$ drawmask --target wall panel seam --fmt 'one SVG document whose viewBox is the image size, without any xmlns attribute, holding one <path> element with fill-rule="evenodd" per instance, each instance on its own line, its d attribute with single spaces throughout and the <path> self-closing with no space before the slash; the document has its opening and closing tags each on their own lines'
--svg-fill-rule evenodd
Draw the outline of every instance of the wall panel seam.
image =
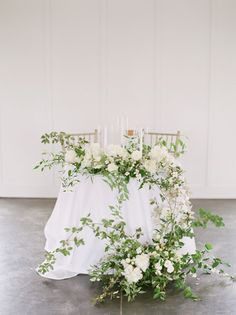
<svg viewBox="0 0 236 315">
<path fill-rule="evenodd" d="M 211 87 L 212 81 L 212 41 L 213 21 L 213 1 L 215 0 L 209 0 L 209 44 L 208 49 L 209 47 L 208 66 L 208 89 L 207 94 L 208 92 L 207 103 L 207 133 L 206 131 L 207 139 L 206 151 L 205 178 L 205 186 L 207 187 L 208 185 L 209 161 L 210 139 L 210 130 L 211 132 L 210 125 L 211 105 L 211 101 L 212 85 Z"/>
</svg>

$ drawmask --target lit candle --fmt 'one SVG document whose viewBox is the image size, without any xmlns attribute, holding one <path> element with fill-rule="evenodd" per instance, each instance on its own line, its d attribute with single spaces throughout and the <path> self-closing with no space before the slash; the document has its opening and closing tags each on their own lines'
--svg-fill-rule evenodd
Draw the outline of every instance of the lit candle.
<svg viewBox="0 0 236 315">
<path fill-rule="evenodd" d="M 103 143 L 104 147 L 107 146 L 107 128 L 108 127 L 104 126 L 104 145 Z"/>
<path fill-rule="evenodd" d="M 97 130 L 98 135 L 97 136 L 97 142 L 100 143 L 101 146 L 101 127 L 102 126 L 98 125 Z"/>
<path fill-rule="evenodd" d="M 123 119 L 121 116 L 120 130 L 121 135 L 120 133 L 121 138 L 120 141 L 122 146 L 123 142 L 124 130 L 123 123 Z"/>
<path fill-rule="evenodd" d="M 110 133 L 109 131 L 110 135 L 109 139 L 110 139 L 109 143 L 114 144 L 114 127 L 112 123 L 110 126 Z"/>
<path fill-rule="evenodd" d="M 128 117 L 126 117 L 126 133 L 129 129 L 128 124 Z"/>
<path fill-rule="evenodd" d="M 150 138 L 149 136 L 148 138 L 149 129 L 147 126 L 145 129 L 146 136 L 147 135 L 146 139 L 145 139 L 145 135 L 144 134 L 144 138 L 146 141 L 149 141 L 147 142 L 145 142 L 149 144 L 149 142 L 150 141 L 146 140 Z"/>
<path fill-rule="evenodd" d="M 143 130 L 141 127 L 140 132 L 140 150 L 142 153 L 143 145 Z"/>
</svg>

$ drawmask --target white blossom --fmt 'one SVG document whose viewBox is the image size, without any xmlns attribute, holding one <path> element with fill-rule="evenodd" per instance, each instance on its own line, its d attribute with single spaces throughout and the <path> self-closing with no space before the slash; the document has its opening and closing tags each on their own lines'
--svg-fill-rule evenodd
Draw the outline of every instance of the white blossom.
<svg viewBox="0 0 236 315">
<path fill-rule="evenodd" d="M 101 159 L 101 157 L 102 151 L 99 143 L 91 143 L 86 153 L 89 155 L 90 154 L 95 161 L 99 162 Z"/>
<path fill-rule="evenodd" d="M 156 272 L 157 274 L 161 274 L 162 267 L 160 262 L 157 262 L 155 265 Z"/>
<path fill-rule="evenodd" d="M 107 168 L 109 172 L 112 172 L 117 171 L 118 168 L 117 165 L 113 164 L 115 163 L 112 163 L 108 164 Z"/>
<path fill-rule="evenodd" d="M 160 245 L 158 244 L 156 244 L 155 249 L 158 251 L 160 249 Z"/>
<path fill-rule="evenodd" d="M 144 253 L 141 254 L 136 256 L 135 261 L 136 266 L 140 268 L 141 270 L 145 272 L 149 265 L 149 255 Z"/>
<path fill-rule="evenodd" d="M 131 154 L 131 158 L 135 161 L 137 161 L 141 159 L 142 157 L 142 152 L 137 150 L 133 151 Z"/>
<path fill-rule="evenodd" d="M 136 249 L 136 253 L 139 254 L 143 253 L 142 252 L 142 248 L 140 247 Z"/>
<path fill-rule="evenodd" d="M 127 264 L 124 269 L 124 270 L 123 274 L 129 283 L 135 283 L 139 281 L 141 278 L 142 280 L 142 274 L 141 270 L 137 267 L 133 267 L 132 265 Z"/>
<path fill-rule="evenodd" d="M 107 146 L 106 150 L 105 150 L 107 155 L 111 157 L 114 157 L 119 156 L 123 158 L 125 158 L 127 154 L 126 150 L 119 145 L 109 144 L 111 145 Z"/>
<path fill-rule="evenodd" d="M 84 159 L 81 164 L 82 169 L 83 168 L 90 167 L 91 165 L 91 160 L 88 158 L 84 158 Z"/>
<path fill-rule="evenodd" d="M 169 155 L 169 154 L 166 148 L 164 147 L 162 147 L 158 145 L 154 146 L 151 150 L 149 156 L 150 154 L 150 158 L 157 161 L 161 161 L 163 159 L 170 156 Z"/>
<path fill-rule="evenodd" d="M 144 163 L 144 168 L 149 172 L 152 174 L 156 173 L 157 169 L 156 161 L 154 160 L 146 160 Z"/>
<path fill-rule="evenodd" d="M 101 156 L 97 155 L 99 156 L 94 156 L 94 160 L 97 162 L 100 162 L 101 160 Z"/>
<path fill-rule="evenodd" d="M 66 163 L 70 163 L 71 164 L 76 162 L 76 154 L 74 150 L 68 150 L 65 155 L 65 161 Z"/>
<path fill-rule="evenodd" d="M 169 273 L 172 273 L 174 271 L 174 267 L 171 261 L 170 260 L 166 260 L 164 265 L 167 269 L 168 274 Z"/>
</svg>

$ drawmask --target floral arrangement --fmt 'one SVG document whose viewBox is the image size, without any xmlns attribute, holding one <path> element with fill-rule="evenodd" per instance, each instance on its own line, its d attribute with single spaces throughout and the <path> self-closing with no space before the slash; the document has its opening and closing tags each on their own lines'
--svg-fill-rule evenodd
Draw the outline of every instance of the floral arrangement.
<svg viewBox="0 0 236 315">
<path fill-rule="evenodd" d="M 105 240 L 105 255 L 95 266 L 91 266 L 90 275 L 90 280 L 101 282 L 103 286 L 103 291 L 95 300 L 101 302 L 108 298 L 119 297 L 122 292 L 127 297 L 128 301 L 134 300 L 136 296 L 145 292 L 148 288 L 152 288 L 154 298 L 165 300 L 168 284 L 172 283 L 177 289 L 181 289 L 187 298 L 198 299 L 187 283 L 188 276 L 195 277 L 201 270 L 205 273 L 216 273 L 234 279 L 223 270 L 222 266 L 227 264 L 219 258 L 209 255 L 213 245 L 206 243 L 203 249 L 197 250 L 192 254 L 186 253 L 181 255 L 181 249 L 184 245 L 182 237 L 194 237 L 194 229 L 198 227 L 205 228 L 210 221 L 218 227 L 224 226 L 223 219 L 219 216 L 200 208 L 195 216 L 192 210 L 189 195 L 189 191 L 184 176 L 184 172 L 177 158 L 185 149 L 184 143 L 179 139 L 171 148 L 163 139 L 153 146 L 142 143 L 140 148 L 138 137 L 127 138 L 125 146 L 110 145 L 103 149 L 98 143 L 89 143 L 82 138 L 74 144 L 74 138 L 68 134 L 53 132 L 42 136 L 42 143 L 61 143 L 65 149 L 57 153 L 51 153 L 43 158 L 36 167 L 41 169 L 50 168 L 58 164 L 62 166 L 62 184 L 65 189 L 69 189 L 79 182 L 78 174 L 83 174 L 89 176 L 101 175 L 106 183 L 113 189 L 118 191 L 117 203 L 109 206 L 111 214 L 111 218 L 105 218 L 99 223 L 94 223 L 89 214 L 81 219 L 81 226 L 65 227 L 69 237 L 61 242 L 61 246 L 50 252 L 46 253 L 46 259 L 38 268 L 39 273 L 46 274 L 55 264 L 58 255 L 69 255 L 74 247 L 84 246 L 84 240 L 79 236 L 84 227 L 89 227 L 97 238 Z M 154 226 L 152 243 L 142 243 L 142 229 L 138 227 L 133 235 L 126 233 L 126 225 L 121 212 L 123 202 L 130 198 L 127 185 L 133 177 L 140 183 L 140 189 L 146 184 L 151 190 L 155 185 L 159 187 L 161 201 L 157 201 L 157 197 L 150 201 Z"/>
</svg>

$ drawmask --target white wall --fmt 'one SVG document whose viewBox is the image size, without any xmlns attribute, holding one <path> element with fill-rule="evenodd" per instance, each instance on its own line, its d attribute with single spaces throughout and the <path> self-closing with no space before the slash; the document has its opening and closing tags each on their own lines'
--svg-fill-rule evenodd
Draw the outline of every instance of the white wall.
<svg viewBox="0 0 236 315">
<path fill-rule="evenodd" d="M 0 196 L 40 197 L 57 196 L 57 176 L 52 172 L 42 174 L 32 170 L 33 166 L 40 158 L 40 152 L 44 149 L 40 143 L 40 135 L 51 130 L 73 132 L 92 129 L 99 124 L 105 123 L 119 115 L 128 116 L 133 126 L 148 126 L 157 131 L 172 131 L 181 130 L 188 138 L 188 152 L 183 160 L 194 197 L 236 198 L 236 147 L 234 143 L 236 108 L 236 0 L 50 0 L 0 0 Z"/>
</svg>

